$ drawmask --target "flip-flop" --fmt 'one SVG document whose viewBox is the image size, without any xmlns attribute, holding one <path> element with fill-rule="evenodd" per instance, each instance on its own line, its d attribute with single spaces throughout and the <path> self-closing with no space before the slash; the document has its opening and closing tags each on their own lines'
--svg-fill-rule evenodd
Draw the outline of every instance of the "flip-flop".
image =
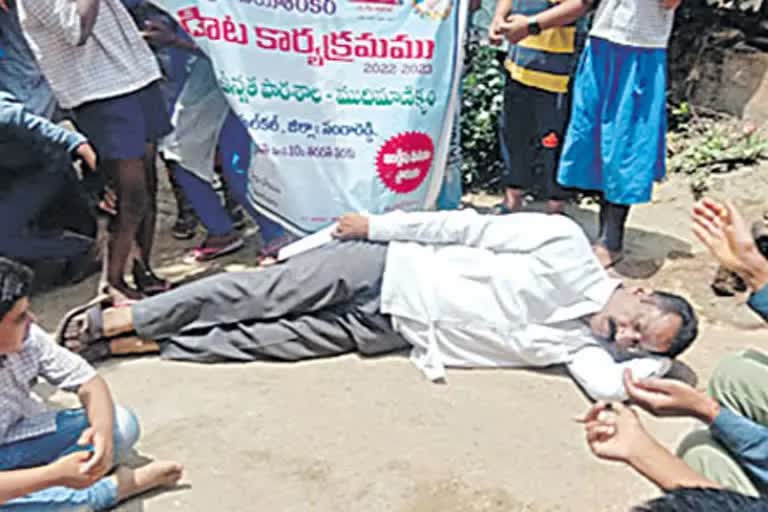
<svg viewBox="0 0 768 512">
<path fill-rule="evenodd" d="M 228 244 L 220 247 L 201 247 L 194 248 L 189 256 L 191 260 L 198 262 L 208 261 L 227 254 L 233 253 L 243 247 L 244 243 L 243 238 L 237 238 Z"/>
</svg>

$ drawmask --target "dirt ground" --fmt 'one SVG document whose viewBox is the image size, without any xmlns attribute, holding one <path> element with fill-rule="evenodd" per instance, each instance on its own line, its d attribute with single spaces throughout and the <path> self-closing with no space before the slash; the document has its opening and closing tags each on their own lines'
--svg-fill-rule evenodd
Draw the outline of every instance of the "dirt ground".
<svg viewBox="0 0 768 512">
<path fill-rule="evenodd" d="M 154 494 L 121 506 L 120 511 L 285 511 L 505 512 L 520 511 L 619 511 L 659 493 L 625 466 L 598 462 L 587 451 L 581 429 L 570 419 L 586 410 L 589 402 L 561 370 L 533 371 L 511 370 L 450 371 L 446 385 L 431 385 L 402 355 L 369 359 L 349 356 L 297 364 L 226 364 L 209 366 L 164 362 L 152 357 L 112 361 L 100 367 L 120 402 L 135 409 L 143 420 L 143 436 L 137 448 L 143 458 L 176 459 L 187 465 L 184 485 L 173 491 Z M 684 178 L 675 178 L 659 186 L 653 203 L 633 211 L 628 238 L 629 260 L 617 269 L 631 282 L 678 291 L 689 297 L 702 315 L 702 337 L 682 360 L 703 384 L 722 355 L 749 346 L 761 347 L 764 337 L 757 318 L 745 309 L 743 297 L 718 299 L 708 289 L 715 266 L 689 232 L 690 193 Z M 233 269 L 254 264 L 258 235 L 251 230 L 247 249 L 214 266 L 191 266 L 178 263 L 189 243 L 174 242 L 167 234 L 174 210 L 166 190 L 162 197 L 157 262 L 160 273 L 178 280 L 208 272 Z M 768 193 L 768 167 L 744 170 L 713 181 L 712 195 L 732 198 L 753 217 L 762 214 L 763 199 Z M 63 312 L 93 296 L 94 279 L 76 286 L 57 289 L 35 297 L 36 309 L 43 325 L 52 329 Z M 643 415 L 649 428 L 670 448 L 695 425 L 691 419 L 658 421 Z M 588 207 L 570 211 L 592 232 L 596 215 Z M 497 199 L 487 196 L 470 198 L 478 205 L 488 205 Z"/>
</svg>

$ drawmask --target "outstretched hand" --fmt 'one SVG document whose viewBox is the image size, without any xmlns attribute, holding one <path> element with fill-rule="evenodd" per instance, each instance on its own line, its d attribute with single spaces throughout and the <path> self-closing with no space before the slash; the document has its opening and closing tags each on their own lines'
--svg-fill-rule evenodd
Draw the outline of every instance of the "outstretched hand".
<svg viewBox="0 0 768 512">
<path fill-rule="evenodd" d="M 753 289 L 758 289 L 768 282 L 768 263 L 758 250 L 748 226 L 740 214 L 731 203 L 721 204 L 711 199 L 705 198 L 697 203 L 693 210 L 693 231 L 695 235 L 707 248 L 712 255 L 726 268 L 738 274 L 748 282 Z"/>
</svg>

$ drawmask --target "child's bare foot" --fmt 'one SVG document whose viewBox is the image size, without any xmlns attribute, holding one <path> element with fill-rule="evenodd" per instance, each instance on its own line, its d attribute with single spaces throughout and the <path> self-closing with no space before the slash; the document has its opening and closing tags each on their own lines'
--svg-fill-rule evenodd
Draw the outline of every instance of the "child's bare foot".
<svg viewBox="0 0 768 512">
<path fill-rule="evenodd" d="M 117 480 L 118 490 L 118 502 L 162 486 L 169 487 L 174 485 L 181 479 L 183 472 L 183 468 L 181 464 L 171 461 L 156 461 L 137 469 L 132 469 L 124 467 L 118 467 L 115 476 Z"/>
</svg>

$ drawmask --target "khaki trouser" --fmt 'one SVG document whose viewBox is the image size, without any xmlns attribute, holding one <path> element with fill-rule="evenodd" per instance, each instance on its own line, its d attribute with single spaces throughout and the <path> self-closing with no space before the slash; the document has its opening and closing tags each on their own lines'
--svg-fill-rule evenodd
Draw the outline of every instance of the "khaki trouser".
<svg viewBox="0 0 768 512">
<path fill-rule="evenodd" d="M 760 424 L 768 426 L 768 355 L 752 350 L 748 350 L 728 357 L 719 363 L 709 383 L 709 394 L 723 405 L 735 412 Z M 712 437 L 708 430 L 701 430 L 690 433 L 682 442 L 677 452 L 685 462 L 699 473 L 731 489 L 754 496 L 768 492 L 766 485 L 756 485 L 728 451 Z"/>
</svg>

